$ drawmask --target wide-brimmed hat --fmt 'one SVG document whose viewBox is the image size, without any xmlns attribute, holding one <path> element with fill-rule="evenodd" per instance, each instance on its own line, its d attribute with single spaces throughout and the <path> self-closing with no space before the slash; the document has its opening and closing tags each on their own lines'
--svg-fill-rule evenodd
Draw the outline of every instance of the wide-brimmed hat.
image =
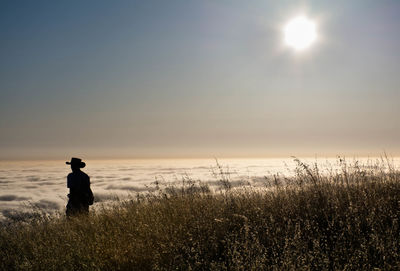
<svg viewBox="0 0 400 271">
<path fill-rule="evenodd" d="M 75 158 L 73 157 L 70 162 L 66 162 L 66 164 L 71 165 L 78 166 L 79 168 L 83 168 L 87 165 L 79 158 Z"/>
</svg>

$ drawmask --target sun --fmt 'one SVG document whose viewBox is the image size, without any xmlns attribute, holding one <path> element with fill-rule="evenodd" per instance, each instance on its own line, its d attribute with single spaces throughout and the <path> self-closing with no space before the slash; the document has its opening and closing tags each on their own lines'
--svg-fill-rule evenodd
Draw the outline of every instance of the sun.
<svg viewBox="0 0 400 271">
<path fill-rule="evenodd" d="M 296 50 L 301 50 L 305 49 L 309 47 L 313 44 L 317 37 L 316 30 L 316 23 L 304 16 L 301 16 L 294 18 L 288 22 L 284 29 L 285 43 Z"/>
</svg>

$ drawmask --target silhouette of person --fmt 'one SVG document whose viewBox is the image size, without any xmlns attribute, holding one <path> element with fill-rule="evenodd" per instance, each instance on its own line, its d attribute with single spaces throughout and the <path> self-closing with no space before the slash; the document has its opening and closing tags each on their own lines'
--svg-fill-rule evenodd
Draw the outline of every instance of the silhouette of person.
<svg viewBox="0 0 400 271">
<path fill-rule="evenodd" d="M 71 162 L 66 162 L 66 164 L 71 165 L 72 174 L 71 172 L 67 177 L 67 188 L 69 188 L 68 201 L 66 208 L 66 212 L 67 218 L 79 214 L 83 214 L 87 215 L 89 212 L 89 205 L 93 205 L 93 194 L 90 188 L 90 177 L 80 169 L 83 168 L 87 165 L 78 158 L 71 158 Z"/>
</svg>

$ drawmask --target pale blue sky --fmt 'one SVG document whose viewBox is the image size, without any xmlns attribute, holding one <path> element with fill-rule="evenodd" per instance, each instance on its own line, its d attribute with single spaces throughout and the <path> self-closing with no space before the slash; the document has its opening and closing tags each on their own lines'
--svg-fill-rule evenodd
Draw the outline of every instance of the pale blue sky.
<svg viewBox="0 0 400 271">
<path fill-rule="evenodd" d="M 327 155 L 343 154 L 374 155 L 384 152 L 400 155 L 400 73 L 400 1 L 143 1 L 1 1 L 0 6 L 0 158 L 62 158 L 72 155 L 87 157 L 172 157 Z M 296 52 L 284 46 L 282 29 L 287 21 L 299 13 L 317 21 L 318 41 L 304 52 Z"/>
</svg>

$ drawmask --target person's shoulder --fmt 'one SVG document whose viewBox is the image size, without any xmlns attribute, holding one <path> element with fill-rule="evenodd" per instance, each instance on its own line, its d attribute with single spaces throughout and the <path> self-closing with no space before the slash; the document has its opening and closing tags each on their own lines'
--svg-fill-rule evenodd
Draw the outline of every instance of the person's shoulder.
<svg viewBox="0 0 400 271">
<path fill-rule="evenodd" d="M 85 177 L 89 178 L 89 177 L 85 172 L 81 171 L 81 175 Z"/>
</svg>

